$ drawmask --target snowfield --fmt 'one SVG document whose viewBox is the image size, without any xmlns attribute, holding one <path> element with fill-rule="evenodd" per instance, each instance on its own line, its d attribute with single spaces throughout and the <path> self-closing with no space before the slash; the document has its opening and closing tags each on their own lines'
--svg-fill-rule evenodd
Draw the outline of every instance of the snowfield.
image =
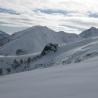
<svg viewBox="0 0 98 98">
<path fill-rule="evenodd" d="M 0 98 L 98 98 L 98 57 L 85 61 L 80 63 L 67 65 L 63 65 L 55 66 L 50 68 L 34 70 L 35 71 L 24 72 L 16 74 L 4 76 L 2 77 L 1 75 L 0 80 Z"/>
</svg>

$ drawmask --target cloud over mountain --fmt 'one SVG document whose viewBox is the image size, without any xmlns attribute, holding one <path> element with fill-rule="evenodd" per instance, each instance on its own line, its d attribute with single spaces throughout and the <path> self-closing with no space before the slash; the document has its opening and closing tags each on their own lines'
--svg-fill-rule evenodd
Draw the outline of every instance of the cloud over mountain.
<svg viewBox="0 0 98 98">
<path fill-rule="evenodd" d="M 76 33 L 89 27 L 94 26 L 98 27 L 98 11 L 97 7 L 98 3 L 97 0 L 61 0 L 25 0 L 0 0 L 0 25 L 3 26 L 13 27 L 20 28 L 20 26 L 23 27 L 28 27 L 36 25 L 45 25 L 53 29 L 58 31 L 59 30 L 63 30 L 69 32 L 76 32 Z"/>
</svg>

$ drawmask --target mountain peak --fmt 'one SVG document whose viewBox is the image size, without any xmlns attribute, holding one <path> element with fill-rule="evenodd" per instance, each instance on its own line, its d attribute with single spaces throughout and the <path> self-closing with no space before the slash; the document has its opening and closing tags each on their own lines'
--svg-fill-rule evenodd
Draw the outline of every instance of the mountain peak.
<svg viewBox="0 0 98 98">
<path fill-rule="evenodd" d="M 44 29 L 48 30 L 52 30 L 46 26 L 36 25 L 37 26 L 33 26 L 27 29 L 31 30 L 29 29 L 33 30 L 32 29 L 40 30 Z"/>
<path fill-rule="evenodd" d="M 0 30 L 0 34 L 4 34 L 6 33 Z"/>
<path fill-rule="evenodd" d="M 97 28 L 96 27 L 92 27 L 88 30 L 97 30 Z"/>
<path fill-rule="evenodd" d="M 84 31 L 80 34 L 81 37 L 86 38 L 98 36 L 98 29 L 96 27 L 92 27 Z"/>
</svg>

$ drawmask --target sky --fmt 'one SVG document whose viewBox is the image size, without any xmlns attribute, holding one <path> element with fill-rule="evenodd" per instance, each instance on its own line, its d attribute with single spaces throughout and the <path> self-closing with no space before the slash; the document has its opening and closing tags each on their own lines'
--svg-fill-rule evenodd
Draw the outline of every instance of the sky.
<svg viewBox="0 0 98 98">
<path fill-rule="evenodd" d="M 11 33 L 16 32 L 23 29 L 33 26 L 38 25 L 46 26 L 54 30 L 59 31 L 63 31 L 71 33 L 80 33 L 80 32 L 93 26 L 94 27 L 98 27 L 98 0 L 0 0 L 0 30 L 6 31 L 7 32 L 11 34 Z"/>
</svg>

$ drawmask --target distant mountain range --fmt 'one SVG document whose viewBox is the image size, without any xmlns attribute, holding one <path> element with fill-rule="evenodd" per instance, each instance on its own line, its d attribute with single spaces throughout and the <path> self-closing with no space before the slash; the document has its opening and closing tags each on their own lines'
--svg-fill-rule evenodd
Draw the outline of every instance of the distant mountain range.
<svg viewBox="0 0 98 98">
<path fill-rule="evenodd" d="M 91 28 L 86 30 L 81 33 L 80 32 L 80 36 L 84 38 L 88 38 L 98 36 L 98 28 L 92 27 Z"/>
<path fill-rule="evenodd" d="M 66 44 L 74 42 L 81 40 L 85 38 L 89 38 L 93 37 L 98 36 L 98 29 L 94 27 L 92 27 L 89 29 L 84 31 L 80 34 L 79 35 L 72 33 L 67 33 L 62 31 L 56 32 L 52 30 L 45 26 L 33 26 L 35 27 L 31 27 L 25 30 L 18 32 L 17 32 L 10 36 L 11 35 L 6 34 L 6 33 L 1 31 L 0 36 L 0 45 L 4 45 L 0 48 L 0 54 L 5 55 L 16 55 L 16 51 L 19 50 L 25 51 L 24 52 L 24 54 L 32 53 L 41 52 L 44 47 L 46 44 L 51 42 L 52 43 L 56 43 L 62 45 L 62 44 Z"/>
</svg>

